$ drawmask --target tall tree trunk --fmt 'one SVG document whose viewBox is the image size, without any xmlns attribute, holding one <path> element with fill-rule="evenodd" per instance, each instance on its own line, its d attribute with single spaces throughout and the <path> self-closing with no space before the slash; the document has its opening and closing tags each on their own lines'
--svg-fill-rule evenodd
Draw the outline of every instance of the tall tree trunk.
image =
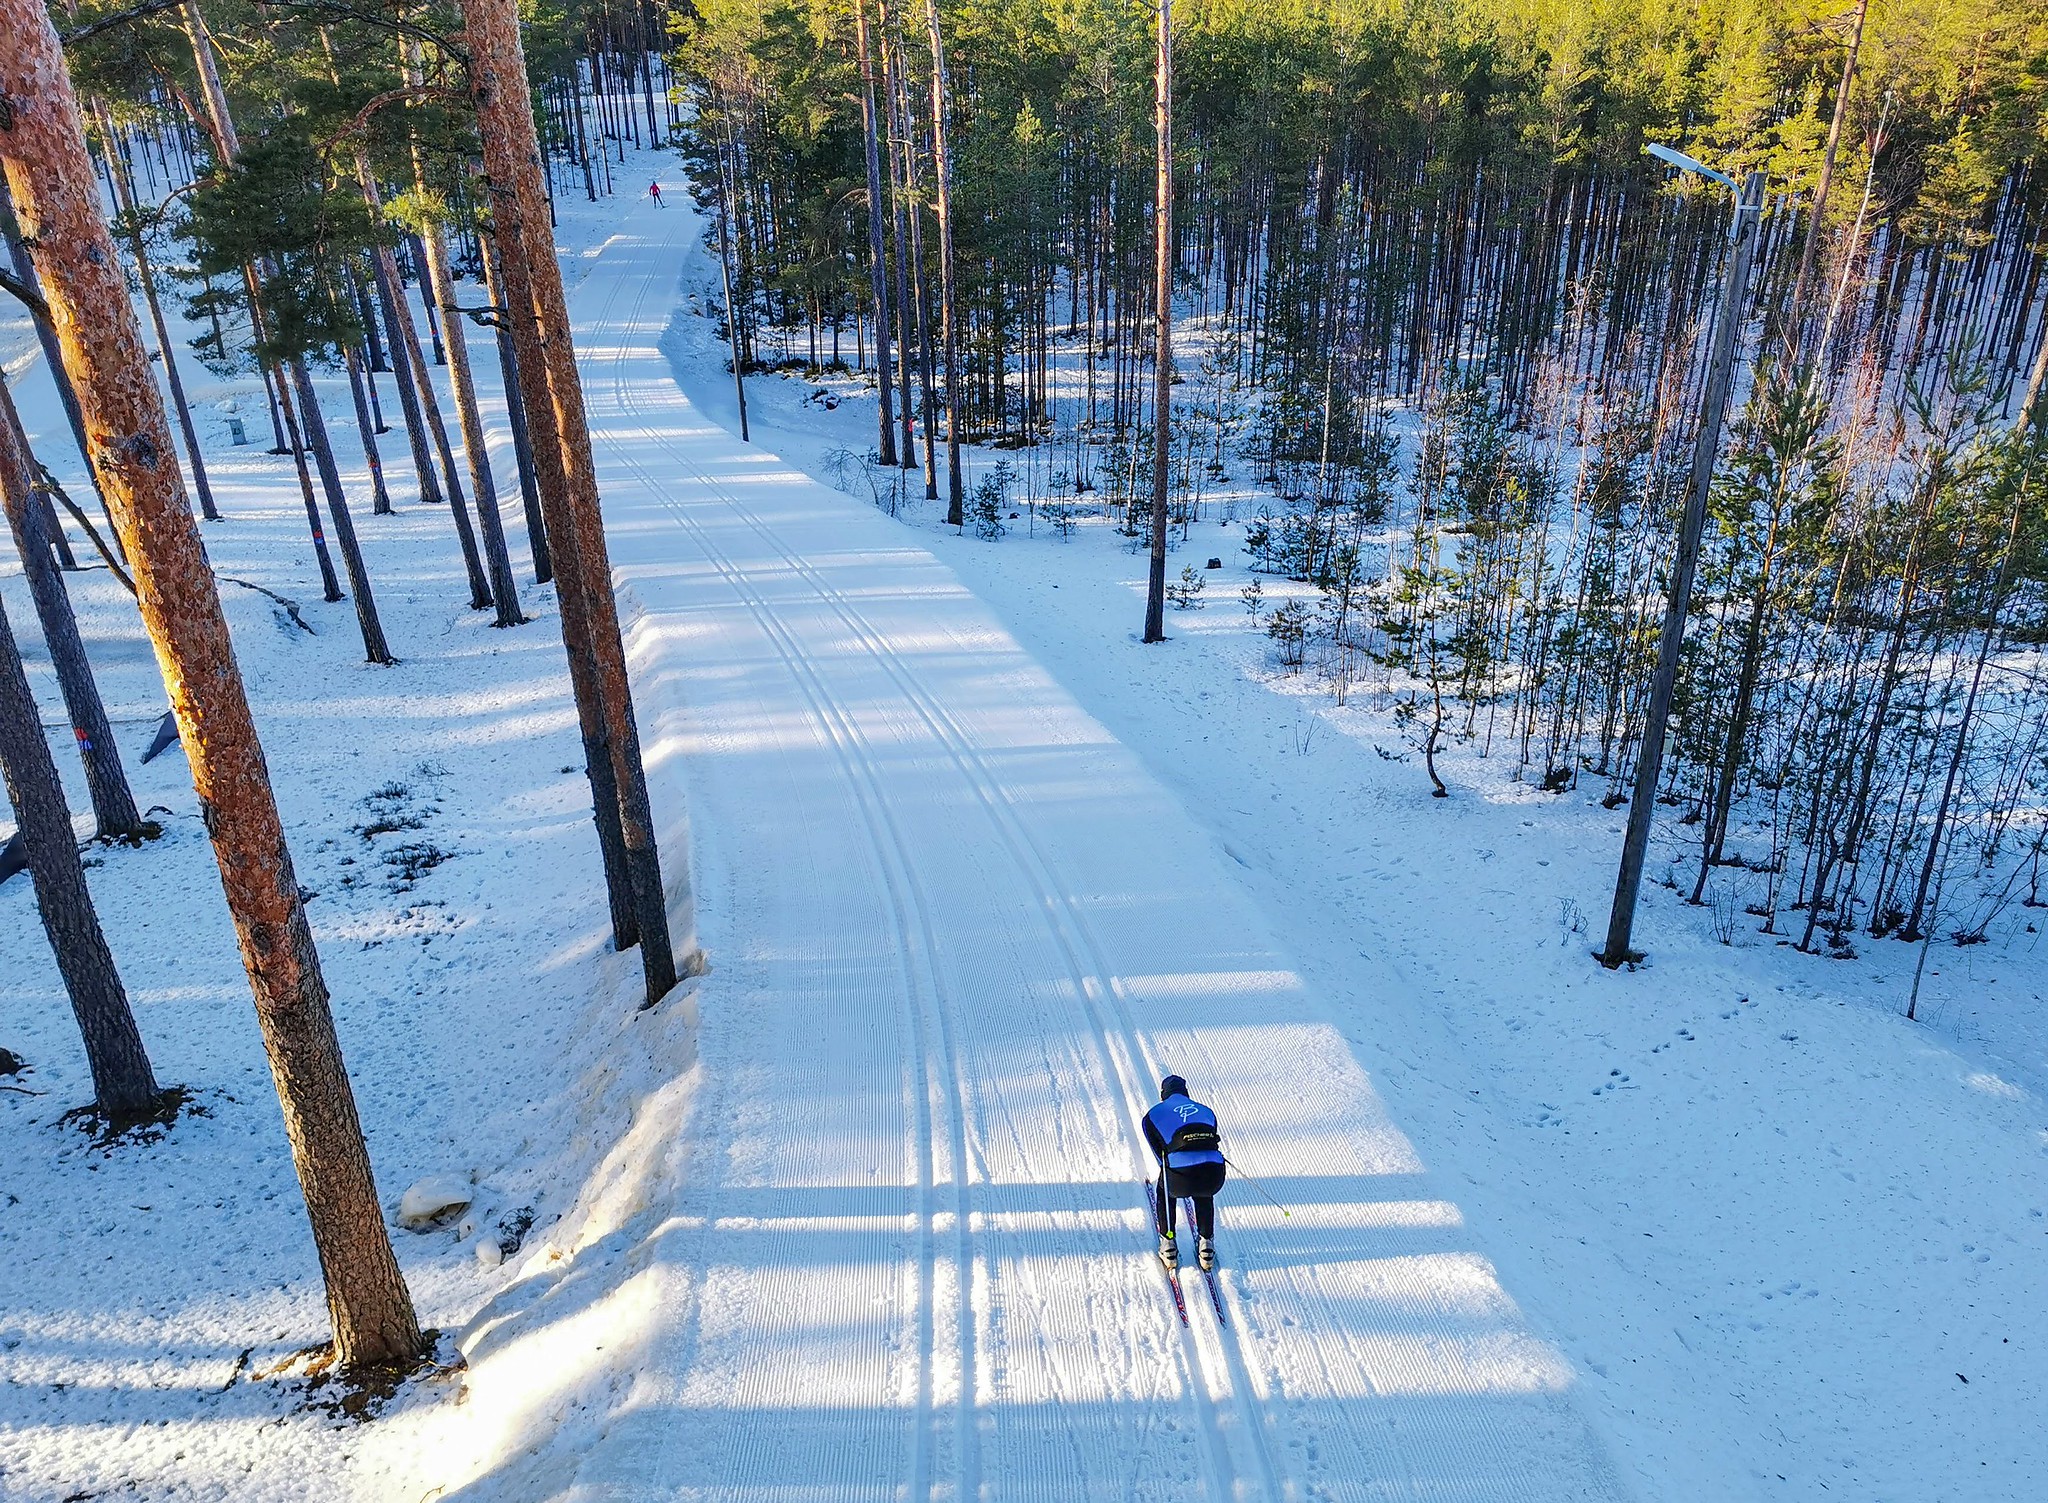
<svg viewBox="0 0 2048 1503">
<path fill-rule="evenodd" d="M 1808 216 L 1805 240 L 1791 293 L 1784 305 L 1790 322 L 1787 332 L 1788 341 L 1796 344 L 1806 322 L 1805 293 L 1815 266 L 1823 233 L 1823 220 L 1858 63 L 1869 0 L 1857 0 L 1849 42 L 1845 53 L 1812 207 Z"/>
<path fill-rule="evenodd" d="M 14 810 L 41 918 L 84 1042 L 99 1112 L 114 1126 L 146 1116 L 159 1105 L 159 1093 L 141 1036 L 93 905 L 54 760 L 43 735 L 38 712 L 4 608 L 0 606 L 0 766 Z"/>
<path fill-rule="evenodd" d="M 118 208 L 130 217 L 129 245 L 161 357 L 202 514 L 207 521 L 220 521 L 176 358 L 175 348 L 162 309 L 142 227 L 132 219 L 138 207 L 127 167 L 116 144 L 111 117 L 103 103 L 96 102 L 96 113 Z"/>
<path fill-rule="evenodd" d="M 398 381 L 421 484 L 421 501 L 432 505 L 448 499 L 471 591 L 471 609 L 488 609 L 492 603 L 487 574 L 477 544 L 438 399 L 394 254 L 388 246 L 378 245 L 373 251 L 373 264 L 395 361 L 402 367 Z M 382 217 L 382 200 L 365 157 L 357 155 L 358 183 L 374 219 Z M 430 452 L 437 455 L 445 486 L 435 478 Z"/>
<path fill-rule="evenodd" d="M 39 344 L 81 457 L 101 508 L 111 527 L 112 518 L 96 472 L 92 468 L 83 420 L 77 396 L 59 356 L 56 336 L 41 319 L 34 319 L 34 326 Z M 4 233 L 14 274 L 27 286 L 37 286 L 37 271 L 19 227 L 10 195 L 0 190 L 0 235 Z M 112 543 L 118 554 L 122 545 L 117 535 Z"/>
<path fill-rule="evenodd" d="M 309 450 L 297 414 L 296 402 L 285 386 L 281 368 L 273 372 L 276 383 L 275 400 L 288 438 L 288 450 L 292 457 L 323 586 L 323 600 L 334 604 L 344 598 L 328 547 L 309 462 Z M 252 302 L 252 313 L 261 328 L 261 311 Z"/>
<path fill-rule="evenodd" d="M 565 529 L 568 507 L 567 478 L 560 460 L 555 411 L 548 387 L 538 328 L 526 309 L 514 314 L 508 302 L 505 327 L 518 353 L 517 370 L 534 448 L 536 480 L 550 531 L 550 554 L 557 571 L 557 594 L 566 656 L 577 713 L 616 948 L 622 951 L 637 942 L 638 923 L 621 819 L 621 804 L 609 744 L 609 734 L 600 703 L 602 690 L 591 640 L 590 614 L 576 565 L 575 534 Z M 506 211 L 493 214 L 494 238 L 499 241 L 500 273 L 508 273 L 527 253 L 511 227 L 518 223 Z"/>
<path fill-rule="evenodd" d="M 344 363 L 367 467 L 371 478 L 374 515 L 390 515 L 394 510 L 385 480 L 380 451 L 375 440 L 377 425 L 371 408 L 370 379 L 362 353 L 353 344 L 343 348 Z"/>
<path fill-rule="evenodd" d="M 736 298 L 731 225 L 731 180 L 725 169 L 725 157 L 722 149 L 719 156 L 720 176 L 718 222 L 722 285 L 740 436 L 743 442 L 751 442 L 744 373 L 743 303 Z"/>
<path fill-rule="evenodd" d="M 380 288 L 388 285 L 387 313 L 394 327 L 407 372 L 400 382 L 412 381 L 412 397 L 407 416 L 422 418 L 433 449 L 437 453 L 471 592 L 471 609 L 489 609 L 493 603 L 488 578 L 477 543 L 431 375 L 391 249 L 379 245 L 376 252 Z M 382 203 L 366 160 L 358 156 L 358 182 L 374 217 L 382 214 Z M 440 496 L 428 497 L 423 487 L 422 500 L 438 500 Z"/>
<path fill-rule="evenodd" d="M 388 1237 L 297 880 L 212 575 L 172 455 L 171 434 L 99 208 L 79 113 L 56 34 L 40 0 L 0 0 L 0 92 L 12 106 L 0 137 L 0 160 L 19 208 L 49 251 L 44 280 L 66 368 L 79 395 L 91 449 L 134 561 L 140 610 L 171 689 L 173 708 L 239 937 L 326 1281 L 337 1356 L 343 1367 L 414 1361 L 426 1346 Z"/>
<path fill-rule="evenodd" d="M 422 504 L 441 504 L 445 499 L 441 489 L 413 371 L 418 339 L 410 333 L 410 311 L 398 282 L 395 260 L 387 246 L 374 246 L 371 257 L 372 275 L 412 458 Z M 366 194 L 375 194 L 374 180 L 368 177 L 367 161 L 358 157 L 358 179 L 366 185 Z M 373 216 L 381 205 L 371 199 Z"/>
<path fill-rule="evenodd" d="M 521 493 L 536 584 L 546 584 L 554 576 L 537 483 L 530 430 L 520 383 L 516 349 L 507 327 L 503 280 L 495 232 L 480 235 L 481 253 L 489 299 L 494 308 L 493 333 L 499 357 L 506 409 L 521 486 Z"/>
<path fill-rule="evenodd" d="M 1150 557 L 1143 642 L 1153 643 L 1165 640 L 1163 621 L 1166 561 L 1170 446 L 1172 276 L 1174 263 L 1171 119 L 1171 35 L 1170 0 L 1158 0 L 1155 100 L 1156 163 L 1154 235 L 1156 332 Z M 1326 393 L 1325 449 L 1328 429 Z"/>
<path fill-rule="evenodd" d="M 871 295 L 873 300 L 879 403 L 879 463 L 891 466 L 896 464 L 886 256 L 883 223 L 883 206 L 872 57 L 865 15 L 866 0 L 854 0 L 859 63 L 862 79 L 862 110 L 868 207 Z"/>
<path fill-rule="evenodd" d="M 302 358 L 287 363 L 298 397 L 299 418 L 319 474 L 345 568 L 347 572 L 367 661 L 385 665 L 396 663 L 383 632 L 366 567 L 361 552 L 311 378 Z"/>
<path fill-rule="evenodd" d="M 135 835 L 142 824 L 92 672 L 70 601 L 45 539 L 46 506 L 38 506 L 35 467 L 8 387 L 0 379 L 0 497 L 31 594 L 81 758 L 100 839 Z"/>
<path fill-rule="evenodd" d="M 906 242 L 909 256 L 910 309 L 914 320 L 919 369 L 923 434 L 922 459 L 925 496 L 927 500 L 938 498 L 935 440 L 936 424 L 935 367 L 924 269 L 922 220 L 915 201 L 917 186 L 917 136 L 901 36 L 884 47 L 885 75 L 900 148 L 903 193 L 910 201 L 906 216 L 903 203 L 899 199 L 899 264 Z M 902 234 L 904 217 L 908 220 L 908 242 Z"/>
<path fill-rule="evenodd" d="M 964 522 L 963 489 L 959 448 L 960 430 L 958 352 L 958 316 L 952 228 L 951 179 L 946 116 L 948 82 L 936 0 L 924 0 L 933 72 L 931 84 L 935 190 L 941 281 L 941 333 L 943 349 L 948 464 L 947 525 L 961 526 Z"/>
<path fill-rule="evenodd" d="M 445 235 L 439 224 L 432 224 L 414 242 L 423 245 L 427 274 L 426 288 L 430 309 L 440 309 L 451 385 L 471 481 L 497 626 L 508 627 L 523 623 L 487 447 L 487 438 L 477 401 L 463 317 L 458 311 L 448 261 Z M 400 41 L 407 84 L 418 88 L 424 81 L 418 61 L 418 44 L 409 37 Z M 415 134 L 410 142 L 415 185 L 424 196 L 427 191 L 426 169 L 420 142 Z"/>
<path fill-rule="evenodd" d="M 899 93 L 894 64 L 894 47 L 887 0 L 878 0 L 878 24 L 875 42 L 881 56 L 884 95 L 889 193 L 895 253 L 894 263 L 901 440 L 899 463 L 906 469 L 916 464 L 912 388 L 912 309 L 908 290 L 910 247 L 906 236 L 904 202 L 907 180 L 900 167 L 901 133 L 897 126 Z"/>
<path fill-rule="evenodd" d="M 677 976 L 645 773 L 634 714 L 585 412 L 558 263 L 553 253 L 516 5 L 510 0 L 462 0 L 472 98 L 477 108 L 494 219 L 503 232 L 507 297 L 515 330 L 528 319 L 535 339 L 521 342 L 521 375 L 529 375 L 525 354 L 537 345 L 534 375 L 544 377 L 557 440 L 535 458 L 543 473 L 559 464 L 564 484 L 559 491 L 560 510 L 546 517 L 555 548 L 568 638 L 568 596 L 579 593 L 587 613 L 588 648 L 595 671 L 595 687 L 615 777 L 617 804 L 649 1005 L 673 988 Z M 549 486 L 542 483 L 543 506 L 549 502 Z"/>
<path fill-rule="evenodd" d="M 454 312 L 454 288 L 448 271 L 445 238 L 437 225 L 424 235 L 428 273 L 427 289 L 441 310 L 450 382 L 463 441 L 488 576 L 490 600 L 496 604 L 496 626 L 507 627 L 522 624 L 526 619 L 521 613 L 487 449 L 487 438 L 476 397 L 462 315 Z"/>
</svg>

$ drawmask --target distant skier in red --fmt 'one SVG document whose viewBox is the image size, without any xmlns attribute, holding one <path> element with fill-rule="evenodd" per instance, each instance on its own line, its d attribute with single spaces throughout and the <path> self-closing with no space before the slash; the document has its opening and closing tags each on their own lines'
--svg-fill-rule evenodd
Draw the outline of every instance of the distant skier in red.
<svg viewBox="0 0 2048 1503">
<path fill-rule="evenodd" d="M 1217 1118 L 1211 1109 L 1189 1098 L 1185 1081 L 1178 1075 L 1167 1075 L 1160 1084 L 1161 1101 L 1148 1112 L 1143 1123 L 1145 1139 L 1159 1161 L 1160 1175 L 1156 1193 L 1157 1229 L 1160 1237 L 1159 1256 L 1169 1271 L 1179 1266 L 1175 1231 L 1177 1198 L 1191 1198 L 1196 1221 L 1198 1261 L 1205 1271 L 1214 1267 L 1214 1198 L 1225 1182 L 1226 1162 L 1221 1151 Z"/>
<path fill-rule="evenodd" d="M 664 207 L 661 187 L 658 181 L 650 183 L 649 193 L 659 207 Z"/>
</svg>

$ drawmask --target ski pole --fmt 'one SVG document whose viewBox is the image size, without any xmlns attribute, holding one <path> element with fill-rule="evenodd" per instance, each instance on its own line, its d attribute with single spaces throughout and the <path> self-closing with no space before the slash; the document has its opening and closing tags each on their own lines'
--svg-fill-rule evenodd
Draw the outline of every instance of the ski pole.
<svg viewBox="0 0 2048 1503">
<path fill-rule="evenodd" d="M 1247 1181 L 1265 1198 L 1281 1210 L 1284 1217 L 1291 1217 L 1291 1210 L 1276 1199 L 1258 1180 L 1241 1169 L 1235 1162 L 1224 1155 L 1224 1160 L 1229 1167 Z"/>
</svg>

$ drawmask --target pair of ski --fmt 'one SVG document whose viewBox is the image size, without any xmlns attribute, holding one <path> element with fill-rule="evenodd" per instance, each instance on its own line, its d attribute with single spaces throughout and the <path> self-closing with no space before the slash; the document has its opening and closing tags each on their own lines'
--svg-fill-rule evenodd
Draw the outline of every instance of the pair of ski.
<svg viewBox="0 0 2048 1503">
<path fill-rule="evenodd" d="M 1189 1323 L 1187 1307 L 1177 1270 L 1168 1268 L 1161 1260 L 1159 1263 L 1180 1322 L 1185 1328 Z M 1215 1269 L 1203 1269 L 1202 1273 L 1219 1326 L 1226 1326 L 1227 1322 Z M 1152 1213 L 1152 1225 L 1155 1235 L 1160 1221 L 1158 1195 L 1154 1185 L 1147 1181 L 1146 1190 Z M 1190 1224 L 1194 1225 L 1194 1207 L 1191 1199 L 1183 1199 L 1182 1208 Z"/>
</svg>

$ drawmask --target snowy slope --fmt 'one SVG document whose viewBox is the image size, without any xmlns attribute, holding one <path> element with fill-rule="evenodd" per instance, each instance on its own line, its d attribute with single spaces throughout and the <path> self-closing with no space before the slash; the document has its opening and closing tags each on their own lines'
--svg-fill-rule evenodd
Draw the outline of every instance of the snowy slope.
<svg viewBox="0 0 2048 1503">
<path fill-rule="evenodd" d="M 519 1351 L 557 1328 L 545 1299 L 472 1344 L 471 1403 L 486 1414 L 521 1408 L 516 1444 L 453 1498 L 1080 1497 L 1595 1499 L 1624 1493 L 1572 1393 L 1572 1368 L 1527 1321 L 1374 1089 L 1372 1063 L 1339 1032 L 1240 886 L 1226 853 L 940 562 L 900 527 L 728 436 L 680 395 L 662 353 L 694 217 L 648 205 L 629 214 L 574 298 L 615 553 L 640 654 L 663 700 L 685 707 L 648 731 L 652 758 L 689 789 L 700 924 L 713 969 L 701 992 L 701 1088 L 677 1197 L 580 1257 L 594 1296 L 633 1318 L 604 1320 L 605 1349 L 549 1377 Z M 1193 1326 L 1182 1332 L 1147 1249 L 1138 1118 L 1169 1068 L 1219 1108 L 1236 1157 L 1293 1208 L 1290 1217 L 1234 1187 L 1225 1215 L 1222 1330 L 1189 1279 Z"/>
</svg>

